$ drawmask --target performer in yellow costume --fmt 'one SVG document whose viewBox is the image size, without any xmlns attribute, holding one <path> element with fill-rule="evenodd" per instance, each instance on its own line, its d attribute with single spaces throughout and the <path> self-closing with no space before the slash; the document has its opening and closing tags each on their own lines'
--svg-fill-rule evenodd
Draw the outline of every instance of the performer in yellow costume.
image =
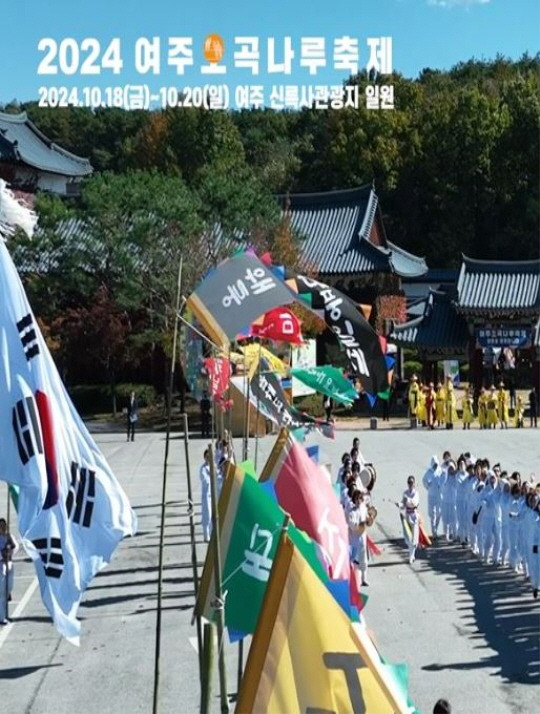
<svg viewBox="0 0 540 714">
<path fill-rule="evenodd" d="M 438 427 L 442 426 L 445 420 L 445 391 L 443 386 L 440 381 L 437 386 L 435 403 L 436 409 L 436 419 Z"/>
<path fill-rule="evenodd" d="M 487 409 L 487 419 L 486 423 L 488 429 L 496 428 L 498 422 L 497 401 L 497 396 L 496 391 L 493 385 L 490 390 L 490 393 L 487 397 L 486 405 Z"/>
<path fill-rule="evenodd" d="M 419 392 L 418 379 L 416 375 L 411 376 L 411 383 L 409 387 L 408 397 L 409 403 L 409 412 L 411 418 L 417 418 L 418 406 L 418 398 Z"/>
<path fill-rule="evenodd" d="M 471 424 L 474 419 L 473 402 L 473 397 L 472 393 L 469 388 L 462 399 L 461 405 L 462 407 L 462 413 L 463 429 L 470 429 Z"/>
<path fill-rule="evenodd" d="M 456 401 L 452 381 L 452 377 L 448 376 L 446 380 L 445 393 L 445 411 L 446 429 L 453 429 L 454 424 L 457 420 Z"/>
<path fill-rule="evenodd" d="M 422 381 L 419 386 L 418 398 L 417 419 L 421 422 L 422 426 L 425 426 L 427 421 L 426 398 L 425 387 Z"/>
<path fill-rule="evenodd" d="M 524 424 L 524 409 L 522 397 L 519 395 L 517 395 L 516 400 L 515 412 L 514 419 L 516 428 L 523 428 Z"/>
<path fill-rule="evenodd" d="M 487 395 L 486 391 L 483 386 L 480 391 L 478 402 L 478 416 L 479 426 L 482 430 L 487 428 Z"/>
<path fill-rule="evenodd" d="M 509 415 L 508 412 L 508 396 L 504 388 L 504 384 L 501 382 L 499 385 L 499 389 L 497 393 L 497 408 L 499 420 L 501 428 L 508 428 Z"/>
</svg>

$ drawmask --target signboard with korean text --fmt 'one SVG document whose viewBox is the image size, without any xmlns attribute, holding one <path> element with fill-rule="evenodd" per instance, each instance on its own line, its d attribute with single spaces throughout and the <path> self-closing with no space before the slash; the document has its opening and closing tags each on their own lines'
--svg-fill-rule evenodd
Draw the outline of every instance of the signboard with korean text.
<svg viewBox="0 0 540 714">
<path fill-rule="evenodd" d="M 488 326 L 475 328 L 475 336 L 478 343 L 482 348 L 491 347 L 497 347 L 501 348 L 505 347 L 522 348 L 530 347 L 532 331 L 531 328 L 521 325 L 514 325 L 512 326 Z"/>
</svg>

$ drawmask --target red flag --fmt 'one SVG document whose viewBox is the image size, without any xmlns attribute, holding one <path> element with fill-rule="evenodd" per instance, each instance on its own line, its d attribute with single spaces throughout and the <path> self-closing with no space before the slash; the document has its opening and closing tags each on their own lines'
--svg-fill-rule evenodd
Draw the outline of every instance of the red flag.
<svg viewBox="0 0 540 714">
<path fill-rule="evenodd" d="M 231 368 L 229 360 L 222 358 L 206 358 L 204 361 L 205 366 L 209 376 L 211 394 L 214 400 L 221 400 L 226 390 L 228 389 L 231 372 Z"/>
<path fill-rule="evenodd" d="M 251 325 L 251 334 L 261 338 L 287 342 L 295 344 L 303 344 L 303 339 L 301 333 L 301 329 L 300 322 L 296 315 L 286 308 L 276 308 L 265 313 L 261 324 L 256 322 Z"/>
<path fill-rule="evenodd" d="M 362 605 L 355 582 L 354 572 L 349 557 L 349 539 L 348 528 L 343 511 L 325 471 L 312 461 L 303 446 L 291 438 L 286 438 L 287 431 L 282 431 L 260 477 L 261 481 L 272 480 L 279 504 L 291 517 L 297 527 L 304 531 L 321 546 L 327 561 L 327 568 L 332 579 L 350 581 L 351 603 L 360 609 Z"/>
</svg>

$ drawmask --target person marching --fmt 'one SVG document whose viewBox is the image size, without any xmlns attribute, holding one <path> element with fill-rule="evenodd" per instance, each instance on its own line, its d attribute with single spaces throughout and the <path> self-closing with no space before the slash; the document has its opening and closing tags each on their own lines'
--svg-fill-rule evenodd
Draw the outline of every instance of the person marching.
<svg viewBox="0 0 540 714">
<path fill-rule="evenodd" d="M 473 402 L 473 396 L 471 391 L 469 387 L 462 399 L 462 412 L 463 430 L 470 429 L 471 424 L 474 419 Z"/>
<path fill-rule="evenodd" d="M 508 411 L 508 396 L 504 388 L 504 384 L 502 381 L 499 385 L 499 389 L 497 393 L 497 410 L 501 429 L 503 428 L 507 429 L 508 427 L 509 416 Z"/>
<path fill-rule="evenodd" d="M 407 535 L 406 540 L 409 551 L 409 564 L 414 563 L 416 550 L 419 540 L 419 517 L 418 513 L 419 501 L 419 495 L 416 486 L 415 477 L 411 475 L 407 480 L 407 484 L 408 488 L 404 491 L 401 502 L 401 509 L 403 513 L 402 517 L 406 523 L 410 531 L 410 535 Z"/>
<path fill-rule="evenodd" d="M 451 542 L 457 538 L 457 489 L 458 485 L 456 473 L 457 469 L 454 462 L 450 461 L 447 466 L 441 485 L 443 533 L 447 541 Z"/>
<path fill-rule="evenodd" d="M 201 492 L 201 509 L 203 536 L 205 542 L 209 542 L 211 537 L 212 523 L 211 498 L 211 475 L 209 457 L 209 449 L 204 451 L 204 461 L 200 468 Z"/>
<path fill-rule="evenodd" d="M 443 386 L 440 381 L 437 386 L 435 403 L 436 409 L 436 417 L 437 425 L 440 429 L 445 420 L 445 391 Z"/>
<path fill-rule="evenodd" d="M 10 599 L 13 588 L 14 572 L 12 558 L 17 552 L 19 547 L 14 537 L 8 531 L 7 522 L 4 518 L 0 518 L 0 625 L 7 625 L 9 622 L 8 617 L 7 604 Z"/>
<path fill-rule="evenodd" d="M 456 401 L 452 382 L 452 378 L 449 374 L 446 379 L 445 396 L 445 411 L 446 429 L 453 429 L 454 424 L 457 420 Z"/>
<path fill-rule="evenodd" d="M 497 398 L 496 391 L 494 386 L 492 386 L 486 402 L 486 411 L 487 415 L 486 424 L 488 429 L 496 428 L 498 421 L 497 402 Z"/>
<path fill-rule="evenodd" d="M 441 489 L 442 471 L 439 465 L 438 458 L 434 455 L 431 459 L 430 464 L 423 477 L 423 485 L 426 489 L 428 494 L 428 514 L 430 519 L 432 536 L 433 540 L 437 540 L 438 535 L 437 533 L 441 516 Z"/>
<path fill-rule="evenodd" d="M 418 416 L 419 388 L 418 383 L 418 379 L 416 375 L 411 376 L 411 383 L 409 389 L 408 396 L 409 408 L 409 412 L 411 420 L 411 426 L 413 423 L 416 427 Z"/>
<path fill-rule="evenodd" d="M 351 548 L 351 555 L 353 562 L 361 574 L 361 586 L 368 586 L 367 578 L 368 560 L 367 537 L 366 528 L 368 516 L 367 508 L 364 502 L 364 496 L 363 492 L 359 490 L 355 490 L 352 495 L 352 507 L 348 514 L 349 535 Z"/>
<path fill-rule="evenodd" d="M 522 397 L 518 394 L 516 398 L 516 403 L 514 413 L 514 424 L 516 428 L 524 428 L 524 408 L 523 401 Z"/>
<path fill-rule="evenodd" d="M 482 430 L 487 428 L 487 404 L 488 396 L 483 386 L 480 391 L 478 402 L 478 416 L 479 426 Z"/>
<path fill-rule="evenodd" d="M 418 395 L 417 419 L 424 428 L 427 422 L 426 397 L 426 393 L 424 385 L 422 381 L 419 386 Z"/>
<path fill-rule="evenodd" d="M 434 429 L 434 424 L 436 417 L 436 395 L 433 382 L 431 382 L 425 391 L 426 396 L 425 398 L 427 427 L 432 430 Z"/>
</svg>

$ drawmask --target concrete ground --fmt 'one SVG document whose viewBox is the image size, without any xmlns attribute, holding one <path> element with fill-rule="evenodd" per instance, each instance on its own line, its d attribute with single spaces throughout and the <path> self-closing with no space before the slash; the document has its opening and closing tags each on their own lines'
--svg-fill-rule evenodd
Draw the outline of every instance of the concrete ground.
<svg viewBox="0 0 540 714">
<path fill-rule="evenodd" d="M 537 430 L 477 431 L 367 430 L 365 421 L 338 429 L 335 441 L 319 438 L 323 459 L 336 463 L 357 432 L 365 456 L 376 464 L 378 477 L 374 494 L 379 516 L 370 534 L 384 552 L 370 567 L 366 620 L 383 655 L 389 660 L 409 663 L 411 695 L 418 708 L 427 714 L 439 697 L 448 697 L 457 713 L 512 714 L 535 711 L 540 673 L 540 608 L 523 579 L 504 569 L 480 564 L 466 549 L 443 543 L 422 553 L 412 567 L 406 562 L 397 510 L 392 502 L 401 496 L 409 472 L 421 477 L 432 454 L 448 449 L 455 453 L 466 450 L 502 463 L 509 470 L 540 474 L 540 443 Z M 99 434 L 95 436 L 128 494 L 139 518 L 139 534 L 121 544 L 111 565 L 97 577 L 85 595 L 80 610 L 82 633 L 80 649 L 73 647 L 57 635 L 40 600 L 31 564 L 20 551 L 16 565 L 16 583 L 11 610 L 13 624 L 0 630 L 0 712 L 8 714 L 116 714 L 152 711 L 156 612 L 156 588 L 160 505 L 165 435 L 141 432 L 134 443 L 126 443 L 122 434 Z M 176 433 L 171 443 L 168 476 L 159 712 L 189 714 L 199 712 L 199 685 L 195 627 L 191 625 L 193 594 L 185 461 L 182 439 Z M 197 559 L 202 566 L 206 546 L 201 542 L 198 470 L 205 441 L 192 439 L 191 453 L 197 524 Z M 237 647 L 225 642 L 229 694 L 236 693 Z M 272 447 L 272 436 L 259 441 L 259 467 Z M 212 711 L 219 711 L 219 688 L 216 674 L 212 694 Z M 5 490 L 0 488 L 0 513 L 5 513 Z"/>
</svg>

